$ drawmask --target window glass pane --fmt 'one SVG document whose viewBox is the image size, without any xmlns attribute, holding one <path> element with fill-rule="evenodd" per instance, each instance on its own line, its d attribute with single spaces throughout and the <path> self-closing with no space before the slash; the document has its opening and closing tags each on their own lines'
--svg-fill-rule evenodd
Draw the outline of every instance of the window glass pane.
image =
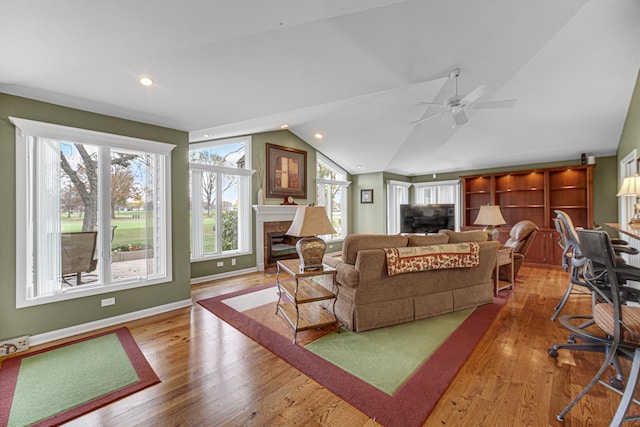
<svg viewBox="0 0 640 427">
<path fill-rule="evenodd" d="M 217 205 L 216 180 L 217 176 L 215 173 L 207 172 L 202 172 L 202 196 L 204 209 L 202 213 L 203 217 L 203 229 L 201 230 L 204 246 L 204 254 L 212 254 L 217 252 L 217 225 L 216 221 L 217 215 Z"/>
<path fill-rule="evenodd" d="M 343 181 L 346 180 L 346 174 L 342 171 L 336 169 L 326 162 L 319 159 L 317 162 L 317 175 L 316 173 L 317 178 L 327 179 L 334 180 L 339 180 Z"/>
<path fill-rule="evenodd" d="M 57 202 L 61 211 L 60 238 L 59 245 L 55 251 L 61 254 L 60 261 L 61 269 L 56 289 L 51 293 L 40 293 L 36 296 L 53 295 L 66 289 L 99 284 L 102 283 L 97 270 L 99 260 L 98 237 L 99 199 L 100 195 L 99 184 L 100 171 L 99 166 L 99 148 L 86 144 L 65 142 L 60 141 L 60 166 L 51 164 L 51 168 L 60 169 L 60 195 Z M 44 264 L 51 262 L 45 259 L 39 261 L 36 269 L 41 273 L 53 267 Z M 50 212 L 39 210 L 37 222 L 42 222 L 42 216 L 53 218 Z M 42 275 L 36 279 L 39 284 L 43 284 Z M 41 230 L 35 233 L 36 239 L 42 235 Z M 40 196 L 36 198 L 41 202 L 46 199 Z"/>
<path fill-rule="evenodd" d="M 238 250 L 238 208 L 239 204 L 238 195 L 239 191 L 238 182 L 238 177 L 224 174 L 222 176 L 223 184 L 221 213 L 222 211 L 222 251 Z"/>
<path fill-rule="evenodd" d="M 333 238 L 339 238 L 342 234 L 342 213 L 343 187 L 340 185 L 330 185 L 331 197 L 331 208 L 330 217 L 333 227 L 338 232 L 332 235 Z"/>
<path fill-rule="evenodd" d="M 245 146 L 244 142 L 236 142 L 234 143 L 215 143 L 205 144 L 199 148 L 190 150 L 190 161 L 194 163 L 239 168 L 245 168 Z"/>
<path fill-rule="evenodd" d="M 316 175 L 318 180 L 317 184 L 316 199 L 316 205 L 326 207 L 328 216 L 337 232 L 333 235 L 323 236 L 324 240 L 337 240 L 345 237 L 348 231 L 347 229 L 346 218 L 347 213 L 346 209 L 347 203 L 345 190 L 348 185 L 346 172 L 341 169 L 320 155 L 318 155 L 316 163 Z M 338 181 L 336 182 L 326 182 L 328 181 Z"/>
<path fill-rule="evenodd" d="M 158 213 L 155 198 L 157 177 L 155 156 L 135 151 L 117 151 L 113 150 L 110 157 L 111 171 L 111 178 L 110 235 L 105 237 L 110 239 L 113 254 L 111 268 L 111 276 L 114 281 L 122 281 L 137 278 L 147 278 L 159 272 L 158 267 L 154 261 L 154 253 Z"/>
</svg>

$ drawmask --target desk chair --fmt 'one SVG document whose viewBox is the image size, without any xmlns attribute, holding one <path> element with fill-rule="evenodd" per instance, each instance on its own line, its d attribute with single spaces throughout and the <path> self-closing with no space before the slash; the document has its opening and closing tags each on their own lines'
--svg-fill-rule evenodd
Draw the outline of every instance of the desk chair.
<svg viewBox="0 0 640 427">
<path fill-rule="evenodd" d="M 625 417 L 638 381 L 640 369 L 640 307 L 633 307 L 624 304 L 624 296 L 628 293 L 621 278 L 635 274 L 634 280 L 640 280 L 640 268 L 632 267 L 620 263 L 609 237 L 604 231 L 594 230 L 578 230 L 582 254 L 588 260 L 582 274 L 584 281 L 598 297 L 593 309 L 593 321 L 602 332 L 601 338 L 606 340 L 606 357 L 599 370 L 589 383 L 568 406 L 557 415 L 558 420 L 563 421 L 565 416 L 571 409 L 596 383 L 624 396 L 612 421 L 611 426 L 619 426 L 624 421 L 640 420 L 640 416 Z M 601 379 L 611 365 L 615 365 L 619 357 L 633 359 L 628 382 L 623 394 L 616 385 Z M 567 326 L 565 322 L 570 316 L 562 316 L 559 321 Z M 608 292 L 603 292 L 602 283 L 606 283 Z M 577 333 L 583 333 L 582 329 L 573 331 Z"/>
<path fill-rule="evenodd" d="M 565 271 L 570 271 L 570 281 L 567 289 L 562 299 L 555 308 L 551 320 L 555 320 L 563 308 L 572 293 L 590 294 L 582 290 L 578 290 L 573 286 L 578 286 L 584 289 L 586 286 L 580 275 L 586 259 L 582 256 L 577 230 L 571 218 L 566 212 L 559 210 L 555 210 L 557 217 L 553 219 L 555 227 L 558 232 L 560 237 L 558 242 L 563 249 L 562 260 L 562 266 Z M 626 241 L 619 239 L 611 239 L 612 245 L 619 265 L 624 264 L 624 260 L 618 254 L 625 253 L 631 255 L 636 255 L 640 252 L 637 249 L 630 247 Z"/>
</svg>

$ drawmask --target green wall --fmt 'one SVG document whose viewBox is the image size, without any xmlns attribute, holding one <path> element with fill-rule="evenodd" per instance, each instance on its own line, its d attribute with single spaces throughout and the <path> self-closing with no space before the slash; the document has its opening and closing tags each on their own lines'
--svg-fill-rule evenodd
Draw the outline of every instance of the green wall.
<svg viewBox="0 0 640 427">
<path fill-rule="evenodd" d="M 0 283 L 0 338 L 8 338 L 26 334 L 39 334 L 184 300 L 190 299 L 189 265 L 188 168 L 188 133 L 116 118 L 8 95 L 0 93 L 0 168 L 3 178 L 0 182 L 0 219 L 3 225 L 0 229 L 0 269 L 2 276 Z M 16 240 L 14 224 L 16 219 L 15 192 L 15 127 L 7 120 L 11 116 L 174 144 L 178 146 L 172 151 L 172 174 L 171 179 L 172 201 L 172 262 L 173 280 L 168 283 L 80 298 L 72 300 L 16 309 L 16 254 L 15 250 Z M 116 296 L 116 305 L 101 308 L 100 303 L 101 298 Z"/>
<path fill-rule="evenodd" d="M 618 173 L 618 162 L 615 156 L 597 158 L 597 166 L 593 169 L 594 207 L 594 222 L 596 226 L 603 226 L 607 222 L 618 222 L 618 199 L 616 196 L 618 189 L 617 179 Z"/>
<path fill-rule="evenodd" d="M 640 72 L 639 72 L 634 91 L 631 100 L 617 152 L 618 163 L 634 149 L 640 150 Z"/>
<path fill-rule="evenodd" d="M 349 234 L 382 234 L 386 233 L 386 183 L 382 172 L 377 173 L 363 174 L 352 176 L 351 193 L 352 207 L 351 212 L 352 212 L 349 230 Z M 360 198 L 361 190 L 373 189 L 373 203 L 360 203 Z"/>
</svg>

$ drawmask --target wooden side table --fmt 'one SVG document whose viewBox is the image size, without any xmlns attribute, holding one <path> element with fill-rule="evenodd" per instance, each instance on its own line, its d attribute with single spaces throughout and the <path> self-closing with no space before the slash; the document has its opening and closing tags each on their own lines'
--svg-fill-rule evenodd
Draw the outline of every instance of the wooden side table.
<svg viewBox="0 0 640 427">
<path fill-rule="evenodd" d="M 295 345 L 298 331 L 324 327 L 334 324 L 339 327 L 339 322 L 335 314 L 335 305 L 338 291 L 335 281 L 337 270 L 324 263 L 323 269 L 300 271 L 300 259 L 277 260 L 277 267 L 276 280 L 279 296 L 276 308 L 276 316 L 280 311 L 293 330 L 293 341 Z M 333 299 L 332 310 L 325 309 L 319 302 Z M 280 281 L 280 273 L 283 271 L 287 273 L 295 280 L 287 281 Z M 329 280 L 331 290 L 317 282 L 317 280 Z M 283 294 L 292 302 L 284 303 Z"/>
<path fill-rule="evenodd" d="M 500 247 L 497 252 L 495 272 L 494 271 L 495 279 L 495 289 L 494 293 L 496 297 L 499 291 L 505 289 L 509 288 L 513 288 L 514 282 L 513 249 L 509 247 Z M 501 285 L 506 282 L 501 282 L 499 276 L 499 272 L 500 266 L 509 265 L 510 279 L 506 285 Z"/>
</svg>

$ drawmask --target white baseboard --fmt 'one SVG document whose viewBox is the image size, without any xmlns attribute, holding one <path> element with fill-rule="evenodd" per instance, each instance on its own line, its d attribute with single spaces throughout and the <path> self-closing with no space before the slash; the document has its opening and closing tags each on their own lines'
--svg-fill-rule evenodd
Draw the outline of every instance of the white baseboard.
<svg viewBox="0 0 640 427">
<path fill-rule="evenodd" d="M 197 284 L 206 282 L 218 279 L 227 278 L 259 271 L 256 267 L 249 268 L 222 273 L 194 278 L 191 279 L 191 284 Z"/>
<path fill-rule="evenodd" d="M 76 335 L 107 327 L 113 326 L 118 324 L 135 320 L 187 307 L 191 307 L 193 303 L 191 299 L 179 301 L 134 312 L 124 314 L 70 327 L 32 336 L 30 338 L 30 345 L 33 346 Z"/>
</svg>

